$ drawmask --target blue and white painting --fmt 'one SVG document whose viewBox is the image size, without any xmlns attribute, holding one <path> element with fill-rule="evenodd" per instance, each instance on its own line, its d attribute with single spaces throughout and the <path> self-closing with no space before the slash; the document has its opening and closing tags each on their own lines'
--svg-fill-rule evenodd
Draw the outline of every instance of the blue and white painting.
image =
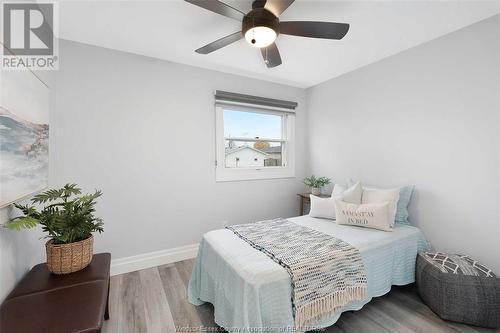
<svg viewBox="0 0 500 333">
<path fill-rule="evenodd" d="M 0 207 L 4 207 L 22 198 L 46 188 L 48 183 L 49 149 L 49 103 L 50 93 L 49 89 L 41 79 L 31 72 L 26 70 L 2 71 L 0 75 Z"/>
</svg>

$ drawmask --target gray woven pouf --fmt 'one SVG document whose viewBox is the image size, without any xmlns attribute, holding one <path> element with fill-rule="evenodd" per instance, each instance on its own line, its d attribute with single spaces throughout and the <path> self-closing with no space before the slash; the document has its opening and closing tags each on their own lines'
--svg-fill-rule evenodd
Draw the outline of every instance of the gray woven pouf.
<svg viewBox="0 0 500 333">
<path fill-rule="evenodd" d="M 467 256 L 461 255 L 454 255 L 437 252 L 420 252 L 417 259 L 416 281 L 419 294 L 426 304 L 443 319 L 485 327 L 494 328 L 500 327 L 500 279 L 490 270 Z"/>
</svg>

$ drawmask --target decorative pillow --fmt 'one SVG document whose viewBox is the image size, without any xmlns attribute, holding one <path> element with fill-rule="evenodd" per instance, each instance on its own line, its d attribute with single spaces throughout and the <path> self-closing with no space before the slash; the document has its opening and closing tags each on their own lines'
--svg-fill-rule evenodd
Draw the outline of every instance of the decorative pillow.
<svg viewBox="0 0 500 333">
<path fill-rule="evenodd" d="M 345 202 L 340 200 L 335 200 L 336 224 L 351 225 L 376 229 L 386 231 L 392 231 L 389 218 L 389 212 L 390 204 L 389 202 L 381 203 L 363 204 L 359 205 Z"/>
<path fill-rule="evenodd" d="M 362 188 L 359 182 L 347 189 L 341 185 L 335 184 L 330 198 L 322 198 L 314 195 L 310 195 L 311 204 L 310 209 L 309 216 L 319 218 L 336 219 L 335 208 L 335 200 L 341 200 L 352 203 L 359 204 L 361 203 Z"/>
<path fill-rule="evenodd" d="M 363 191 L 363 189 L 360 182 L 358 182 L 346 189 L 345 187 L 335 183 L 332 194 L 331 193 L 332 198 L 340 199 L 346 202 L 357 204 L 361 204 L 361 200 Z"/>
<path fill-rule="evenodd" d="M 333 196 L 330 198 L 322 198 L 314 195 L 310 195 L 310 209 L 309 216 L 319 218 L 335 219 L 335 207 L 334 202 L 335 198 Z"/>
<path fill-rule="evenodd" d="M 392 228 L 394 226 L 397 208 L 399 197 L 400 188 L 392 189 L 379 189 L 363 188 L 362 199 L 362 204 L 369 204 L 382 203 L 389 202 L 388 219 Z"/>
<path fill-rule="evenodd" d="M 409 225 L 410 224 L 408 220 L 409 215 L 408 210 L 408 206 L 415 188 L 412 184 L 408 186 L 405 186 L 400 188 L 399 196 L 399 200 L 397 204 L 397 207 L 395 221 L 397 223 Z"/>
<path fill-rule="evenodd" d="M 341 194 L 346 191 L 347 188 L 346 187 L 339 184 L 334 184 L 334 186 L 331 194 L 332 198 L 334 196 L 342 195 Z"/>
</svg>

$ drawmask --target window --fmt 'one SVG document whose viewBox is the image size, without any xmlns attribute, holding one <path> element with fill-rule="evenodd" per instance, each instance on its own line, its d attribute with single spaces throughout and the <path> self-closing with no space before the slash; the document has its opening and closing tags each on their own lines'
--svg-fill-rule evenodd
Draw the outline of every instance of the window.
<svg viewBox="0 0 500 333">
<path fill-rule="evenodd" d="M 217 148 L 216 181 L 229 181 L 294 177 L 294 146 L 293 142 L 294 126 L 294 113 L 279 111 L 274 108 L 266 108 L 227 104 L 216 104 L 216 132 Z"/>
</svg>

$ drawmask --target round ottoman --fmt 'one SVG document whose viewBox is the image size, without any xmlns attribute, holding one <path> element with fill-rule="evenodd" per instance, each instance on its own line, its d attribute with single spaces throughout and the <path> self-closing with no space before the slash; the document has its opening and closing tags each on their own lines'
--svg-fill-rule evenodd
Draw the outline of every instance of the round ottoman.
<svg viewBox="0 0 500 333">
<path fill-rule="evenodd" d="M 490 270 L 469 257 L 464 255 L 456 255 L 437 252 L 420 252 L 417 258 L 416 281 L 419 294 L 425 303 L 437 314 L 443 319 L 485 327 L 494 328 L 500 327 L 500 279 Z"/>
</svg>

